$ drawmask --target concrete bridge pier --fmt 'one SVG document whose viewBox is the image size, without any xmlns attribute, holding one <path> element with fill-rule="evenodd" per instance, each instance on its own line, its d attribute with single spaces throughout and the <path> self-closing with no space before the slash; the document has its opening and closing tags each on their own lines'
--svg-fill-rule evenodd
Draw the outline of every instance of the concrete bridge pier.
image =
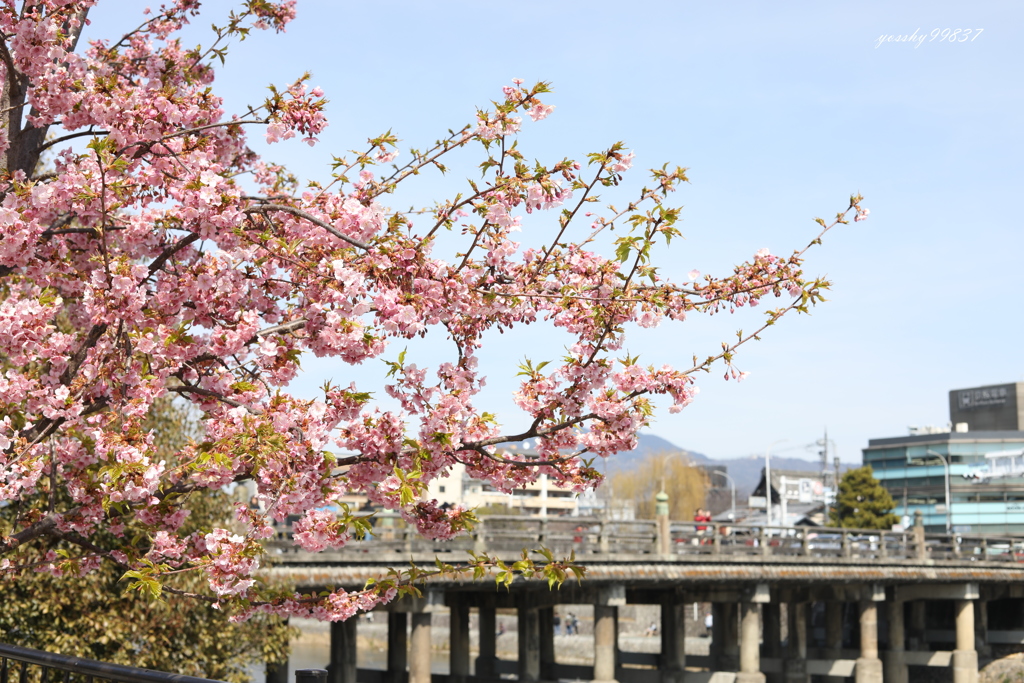
<svg viewBox="0 0 1024 683">
<path fill-rule="evenodd" d="M 683 683 L 686 663 L 685 641 L 686 605 L 684 600 L 680 596 L 670 593 L 664 597 L 661 606 L 661 647 L 660 666 L 662 683 Z"/>
<path fill-rule="evenodd" d="M 470 647 L 469 606 L 465 599 L 457 593 L 447 595 L 447 600 L 450 610 L 449 622 L 450 626 L 449 664 L 450 670 L 449 683 L 466 683 L 470 673 Z"/>
<path fill-rule="evenodd" d="M 917 599 L 910 602 L 910 635 L 908 644 L 911 650 L 920 651 L 928 649 L 925 636 L 926 624 L 926 602 L 922 599 Z"/>
<path fill-rule="evenodd" d="M 478 656 L 476 660 L 475 673 L 477 677 L 497 677 L 496 663 L 497 659 L 496 650 L 497 633 L 496 606 L 492 604 L 481 604 L 478 608 Z"/>
<path fill-rule="evenodd" d="M 407 683 L 431 683 L 431 642 L 432 614 L 440 608 L 444 601 L 444 594 L 438 590 L 425 590 L 421 597 L 404 599 L 392 607 L 393 612 L 404 612 L 411 616 L 411 634 L 407 658 L 408 668 Z M 404 655 L 405 625 L 399 620 L 392 621 L 389 617 L 389 644 L 387 677 L 391 680 L 397 680 L 400 671 L 405 671 L 401 661 Z M 468 637 L 468 622 L 466 633 Z"/>
<path fill-rule="evenodd" d="M 825 600 L 825 656 L 829 659 L 838 659 L 842 656 L 843 638 L 843 623 L 845 603 L 833 599 Z M 840 676 L 824 676 L 824 683 L 844 683 L 845 678 Z"/>
<path fill-rule="evenodd" d="M 906 660 L 905 643 L 905 628 L 904 619 L 905 603 L 899 599 L 894 599 L 887 603 L 887 611 L 889 635 L 889 647 L 884 656 L 884 675 L 886 683 L 909 683 L 909 672 Z"/>
<path fill-rule="evenodd" d="M 810 678 L 807 670 L 808 620 L 808 604 L 804 596 L 791 595 L 787 604 L 788 612 L 788 650 L 784 668 L 784 680 L 788 683 L 810 683 Z"/>
<path fill-rule="evenodd" d="M 598 604 L 594 606 L 594 681 L 604 683 L 616 683 L 615 674 L 617 633 L 615 614 L 617 607 Z"/>
<path fill-rule="evenodd" d="M 975 611 L 975 648 L 979 655 L 985 657 L 991 657 L 992 653 L 991 645 L 988 642 L 988 599 L 982 599 L 981 589 L 979 586 L 979 599 L 974 601 Z"/>
<path fill-rule="evenodd" d="M 740 603 L 740 634 L 739 671 L 736 678 L 736 683 L 765 683 L 766 679 L 765 674 L 761 672 L 760 654 L 761 624 L 760 604 L 752 600 L 745 600 Z"/>
<path fill-rule="evenodd" d="M 762 606 L 762 630 L 763 634 L 762 657 L 767 658 L 780 659 L 782 654 L 781 649 L 781 604 L 777 602 L 765 602 Z M 782 672 L 772 672 L 765 674 L 767 683 L 782 683 Z"/>
<path fill-rule="evenodd" d="M 739 638 L 738 605 L 736 601 L 716 603 L 718 614 L 714 616 L 715 623 L 713 624 L 714 638 L 721 637 L 721 643 L 718 649 L 717 670 L 724 671 L 737 671 L 739 667 Z M 721 620 L 721 627 L 717 629 L 719 617 Z"/>
<path fill-rule="evenodd" d="M 952 654 L 953 678 L 953 683 L 977 683 L 978 677 L 978 657 L 977 652 L 974 648 L 975 642 L 975 625 L 974 602 L 972 598 L 966 598 L 955 601 L 956 629 L 956 648 Z"/>
<path fill-rule="evenodd" d="M 384 683 L 406 683 L 407 679 L 408 651 L 407 633 L 408 621 L 408 613 L 392 610 L 387 613 L 388 620 L 387 637 L 387 651 L 386 670 L 384 676 Z"/>
<path fill-rule="evenodd" d="M 878 603 L 885 601 L 885 591 L 883 586 L 873 585 L 864 587 L 864 593 L 860 602 L 860 656 L 856 661 L 855 678 L 856 683 L 883 683 L 883 665 L 879 658 L 878 635 Z"/>
<path fill-rule="evenodd" d="M 412 617 L 412 625 L 409 658 L 409 683 L 431 683 L 431 646 L 432 612 L 413 612 Z"/>
<path fill-rule="evenodd" d="M 616 670 L 618 662 L 618 607 L 626 604 L 624 585 L 613 585 L 599 590 L 597 602 L 594 606 L 594 656 L 593 679 L 596 683 L 617 683 Z"/>
<path fill-rule="evenodd" d="M 540 673 L 541 680 L 549 681 L 557 680 L 554 632 L 554 607 L 546 607 L 539 610 L 539 643 Z"/>
<path fill-rule="evenodd" d="M 530 594 L 524 594 L 517 609 L 518 615 L 518 680 L 522 683 L 537 683 L 540 679 L 541 660 L 540 655 L 541 644 L 540 633 L 540 608 L 529 605 L 528 601 Z"/>
<path fill-rule="evenodd" d="M 716 600 L 711 602 L 710 609 L 712 620 L 709 648 L 709 654 L 712 667 L 716 670 L 722 670 L 723 666 L 725 633 L 725 625 L 726 619 L 723 607 L 723 603 Z"/>
<path fill-rule="evenodd" d="M 356 683 L 357 652 L 356 645 L 358 619 L 354 617 L 343 621 L 332 622 L 330 626 L 330 663 L 328 667 L 328 683 Z"/>
</svg>

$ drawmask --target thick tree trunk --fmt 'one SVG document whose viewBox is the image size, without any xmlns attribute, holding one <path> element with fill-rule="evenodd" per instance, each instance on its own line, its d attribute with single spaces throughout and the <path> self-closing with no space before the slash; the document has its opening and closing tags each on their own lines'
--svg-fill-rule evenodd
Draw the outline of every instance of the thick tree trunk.
<svg viewBox="0 0 1024 683">
<path fill-rule="evenodd" d="M 29 125 L 23 127 L 27 92 L 30 85 L 25 76 L 15 69 L 6 41 L 0 48 L 0 63 L 3 69 L 2 79 L 3 87 L 0 97 L 0 112 L 5 112 L 6 116 L 0 115 L 0 124 L 8 136 L 9 146 L 5 153 L 0 156 L 0 176 L 22 170 L 30 179 L 34 174 L 41 155 L 49 125 L 37 127 Z M 66 28 L 70 35 L 71 41 L 69 52 L 75 50 L 87 17 L 88 9 L 83 9 L 77 14 L 78 26 L 73 29 L 69 23 Z"/>
</svg>

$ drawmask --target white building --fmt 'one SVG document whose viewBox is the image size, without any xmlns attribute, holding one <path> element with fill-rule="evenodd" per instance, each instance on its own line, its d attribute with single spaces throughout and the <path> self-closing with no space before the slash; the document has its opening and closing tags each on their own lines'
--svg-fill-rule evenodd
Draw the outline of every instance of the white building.
<svg viewBox="0 0 1024 683">
<path fill-rule="evenodd" d="M 448 477 L 437 478 L 429 484 L 426 495 L 427 499 L 435 499 L 440 503 L 461 504 L 469 508 L 507 508 L 510 514 L 545 515 L 576 515 L 578 508 L 577 494 L 571 490 L 558 486 L 544 473 L 537 480 L 510 494 L 498 491 L 491 485 L 467 476 L 464 465 L 456 464 L 451 469 Z"/>
</svg>

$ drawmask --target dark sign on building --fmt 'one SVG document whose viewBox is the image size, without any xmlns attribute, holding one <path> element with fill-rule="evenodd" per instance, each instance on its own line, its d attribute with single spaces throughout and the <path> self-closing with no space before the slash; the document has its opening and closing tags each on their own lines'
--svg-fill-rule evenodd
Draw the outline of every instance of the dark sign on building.
<svg viewBox="0 0 1024 683">
<path fill-rule="evenodd" d="M 1011 431 L 1024 430 L 1024 415 L 1021 410 L 1024 406 L 1024 382 L 954 390 L 949 392 L 950 420 L 954 426 L 966 422 L 970 431 Z"/>
</svg>

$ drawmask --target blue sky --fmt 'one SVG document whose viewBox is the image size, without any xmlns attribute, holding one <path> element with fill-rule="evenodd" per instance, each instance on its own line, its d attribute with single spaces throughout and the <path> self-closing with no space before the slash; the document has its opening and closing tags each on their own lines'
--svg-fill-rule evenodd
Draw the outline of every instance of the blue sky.
<svg viewBox="0 0 1024 683">
<path fill-rule="evenodd" d="M 555 113 L 547 122 L 525 126 L 521 144 L 527 155 L 548 160 L 581 156 L 623 139 L 637 154 L 626 188 L 640 188 L 643 169 L 668 162 L 689 167 L 691 182 L 678 193 L 686 239 L 659 256 L 666 273 L 723 273 L 764 246 L 784 255 L 815 236 L 814 216 L 832 217 L 855 191 L 864 194 L 871 220 L 838 228 L 810 256 L 806 271 L 833 279 L 830 300 L 811 315 L 787 320 L 739 355 L 738 366 L 752 374 L 743 383 L 723 382 L 721 372 L 700 378 L 698 401 L 676 416 L 662 411 L 651 431 L 685 448 L 722 458 L 758 453 L 778 438 L 795 457 L 827 427 L 845 461 L 858 461 L 868 438 L 904 435 L 907 425 L 946 424 L 949 389 L 1024 380 L 1022 359 L 1020 185 L 1024 179 L 1021 123 L 1024 5 L 1008 2 L 617 2 L 521 2 L 517 3 L 299 0 L 298 18 L 283 36 L 260 33 L 233 47 L 215 85 L 231 112 L 263 99 L 267 83 L 286 84 L 307 69 L 328 94 L 331 126 L 314 149 L 295 141 L 266 148 L 254 130 L 253 146 L 305 178 L 326 178 L 331 155 L 363 146 L 367 137 L 390 129 L 418 148 L 468 121 L 514 77 L 553 82 Z M 708 355 L 739 328 L 752 329 L 759 318 L 751 315 L 672 323 L 630 338 L 628 349 L 655 365 Z M 562 338 L 545 327 L 513 339 L 499 338 L 482 359 L 490 379 L 484 402 L 512 429 L 522 425 L 510 401 L 517 359 L 557 357 Z M 308 394 L 326 378 L 379 385 L 380 362 L 359 368 L 310 361 L 295 391 Z M 94 9 L 89 37 L 113 37 L 136 21 L 123 1 Z M 459 178 L 423 177 L 395 206 L 434 201 L 457 190 Z M 880 36 L 973 28 L 967 42 L 881 43 Z M 221 20 L 231 2 L 209 2 L 186 41 L 208 43 L 208 24 Z M 410 350 L 411 360 L 429 365 L 446 347 L 438 340 Z"/>
</svg>

